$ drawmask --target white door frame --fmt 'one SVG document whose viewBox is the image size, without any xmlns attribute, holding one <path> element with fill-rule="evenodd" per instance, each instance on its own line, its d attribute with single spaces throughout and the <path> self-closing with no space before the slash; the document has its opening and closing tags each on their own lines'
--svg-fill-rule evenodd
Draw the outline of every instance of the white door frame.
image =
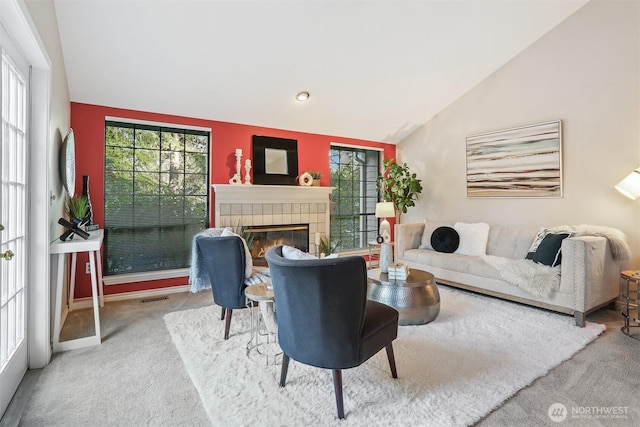
<svg viewBox="0 0 640 427">
<path fill-rule="evenodd" d="M 0 19 L 31 66 L 31 83 L 30 142 L 31 146 L 29 160 L 28 180 L 30 184 L 28 224 L 28 255 L 32 266 L 27 276 L 27 339 L 29 368 L 34 369 L 44 367 L 51 358 L 50 322 L 51 300 L 49 242 L 49 168 L 51 132 L 49 120 L 51 83 L 51 62 L 23 0 L 1 0 L 0 5 Z"/>
</svg>

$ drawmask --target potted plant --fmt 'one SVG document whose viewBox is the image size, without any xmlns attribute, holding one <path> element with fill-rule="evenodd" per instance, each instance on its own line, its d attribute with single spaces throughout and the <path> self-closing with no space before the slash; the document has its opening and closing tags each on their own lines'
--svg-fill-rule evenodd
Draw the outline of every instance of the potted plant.
<svg viewBox="0 0 640 427">
<path fill-rule="evenodd" d="M 88 199 L 84 196 L 75 196 L 67 198 L 66 212 L 72 222 L 78 225 L 83 225 L 85 221 L 88 221 L 87 213 L 89 206 Z"/>
<path fill-rule="evenodd" d="M 339 242 L 336 242 L 336 243 L 332 245 L 330 239 L 330 238 L 325 235 L 321 236 L 323 237 L 320 237 L 320 241 L 318 246 L 318 250 L 319 254 L 323 254 L 326 256 L 331 254 L 335 252 L 335 251 L 339 245 Z"/>
<path fill-rule="evenodd" d="M 396 210 L 396 219 L 399 218 L 400 213 L 406 213 L 408 207 L 415 207 L 415 201 L 422 190 L 421 180 L 417 178 L 416 173 L 411 173 L 406 163 L 401 164 L 397 164 L 393 158 L 388 160 L 383 160 L 383 172 L 378 176 L 377 183 L 377 187 L 384 201 L 392 202 Z"/>
<path fill-rule="evenodd" d="M 247 230 L 251 227 L 237 223 L 235 226 L 231 227 L 233 232 L 238 235 L 243 239 L 244 239 L 248 249 L 251 251 L 252 249 L 254 234 Z"/>
<path fill-rule="evenodd" d="M 312 176 L 313 180 L 313 186 L 320 186 L 320 182 L 321 174 L 319 171 L 309 171 L 308 173 Z"/>
</svg>

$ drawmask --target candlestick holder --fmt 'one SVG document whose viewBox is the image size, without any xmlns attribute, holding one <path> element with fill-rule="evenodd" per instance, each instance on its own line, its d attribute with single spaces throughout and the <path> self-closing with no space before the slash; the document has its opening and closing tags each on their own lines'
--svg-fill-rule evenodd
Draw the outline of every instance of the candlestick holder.
<svg viewBox="0 0 640 427">
<path fill-rule="evenodd" d="M 245 172 L 246 170 L 245 176 L 245 180 L 244 184 L 247 185 L 252 185 L 251 180 L 250 173 L 251 167 L 252 169 L 251 161 L 250 159 L 246 159 L 245 164 Z"/>
<path fill-rule="evenodd" d="M 241 171 L 241 163 L 242 153 L 240 149 L 236 149 L 235 155 L 236 159 L 236 172 L 233 177 L 229 180 L 229 183 L 233 185 L 238 185 L 242 184 Z"/>
</svg>

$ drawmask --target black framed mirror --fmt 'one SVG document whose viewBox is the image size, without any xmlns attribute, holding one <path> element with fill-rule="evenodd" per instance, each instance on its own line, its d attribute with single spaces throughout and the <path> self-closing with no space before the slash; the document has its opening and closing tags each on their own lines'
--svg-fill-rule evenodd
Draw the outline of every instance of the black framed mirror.
<svg viewBox="0 0 640 427">
<path fill-rule="evenodd" d="M 253 152 L 254 174 L 254 184 L 279 185 L 297 185 L 298 167 L 297 140 L 264 136 L 254 135 L 252 148 Z"/>
</svg>

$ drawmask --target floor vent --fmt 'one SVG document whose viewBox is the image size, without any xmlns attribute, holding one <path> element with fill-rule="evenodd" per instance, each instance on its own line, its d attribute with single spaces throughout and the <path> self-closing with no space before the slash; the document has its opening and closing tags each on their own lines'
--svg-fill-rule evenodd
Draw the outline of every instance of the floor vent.
<svg viewBox="0 0 640 427">
<path fill-rule="evenodd" d="M 140 300 L 141 303 L 155 302 L 157 301 L 166 300 L 170 298 L 167 296 L 159 296 L 161 297 L 156 297 L 148 298 Z"/>
</svg>

